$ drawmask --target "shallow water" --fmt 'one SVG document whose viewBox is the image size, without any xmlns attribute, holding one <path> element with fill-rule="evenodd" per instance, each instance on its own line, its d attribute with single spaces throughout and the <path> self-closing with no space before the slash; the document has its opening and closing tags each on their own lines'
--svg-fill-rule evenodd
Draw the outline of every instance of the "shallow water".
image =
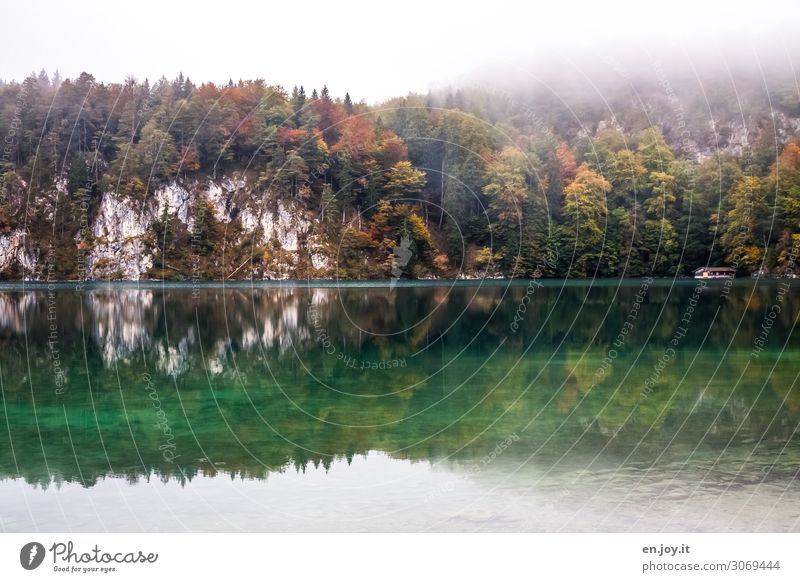
<svg viewBox="0 0 800 582">
<path fill-rule="evenodd" d="M 799 340 L 795 325 L 800 309 L 797 284 L 744 280 L 710 283 L 630 280 L 623 282 L 554 281 L 400 285 L 246 285 L 227 286 L 93 285 L 78 291 L 73 285 L 0 288 L 0 528 L 13 531 L 800 531 Z"/>
</svg>

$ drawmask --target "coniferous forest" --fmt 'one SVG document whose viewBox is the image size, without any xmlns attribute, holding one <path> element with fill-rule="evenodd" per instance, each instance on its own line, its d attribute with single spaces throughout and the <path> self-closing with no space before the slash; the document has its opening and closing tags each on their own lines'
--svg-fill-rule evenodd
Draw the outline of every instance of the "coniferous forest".
<svg viewBox="0 0 800 582">
<path fill-rule="evenodd" d="M 87 73 L 69 80 L 42 72 L 19 82 L 0 83 L 0 134 L 4 138 L 0 171 L 0 273 L 4 279 L 133 279 L 366 278 L 686 276 L 702 265 L 731 265 L 743 274 L 794 276 L 800 235 L 800 98 L 793 82 L 773 78 L 769 84 L 749 73 L 699 80 L 658 74 L 609 83 L 595 91 L 569 83 L 523 86 L 477 83 L 369 104 L 348 93 L 332 96 L 327 87 L 283 89 L 261 80 L 200 83 L 184 78 L 105 83 Z"/>
</svg>

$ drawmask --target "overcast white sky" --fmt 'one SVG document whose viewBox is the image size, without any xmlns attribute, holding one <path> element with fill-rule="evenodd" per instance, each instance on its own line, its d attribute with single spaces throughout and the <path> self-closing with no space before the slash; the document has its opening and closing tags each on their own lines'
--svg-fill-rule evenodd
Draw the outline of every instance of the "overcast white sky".
<svg viewBox="0 0 800 582">
<path fill-rule="evenodd" d="M 172 78 L 182 71 L 196 81 L 259 78 L 288 87 L 302 83 L 309 89 L 326 83 L 335 96 L 349 90 L 354 99 L 372 101 L 448 83 L 474 71 L 567 53 L 592 57 L 613 47 L 626 47 L 623 52 L 637 52 L 647 46 L 691 47 L 700 52 L 717 43 L 747 47 L 754 43 L 778 49 L 797 38 L 800 21 L 799 0 L 704 2 L 700 0 L 670 0 L 650 3 L 645 0 L 513 2 L 506 0 L 487 0 L 477 3 L 438 3 L 433 0 L 408 0 L 389 3 L 341 0 L 288 2 L 246 2 L 241 0 L 176 2 L 166 0 L 108 1 L 8 0 L 2 11 L 0 79 L 21 79 L 33 70 L 60 71 L 67 78 L 88 70 L 100 81 L 120 81 L 129 75 L 153 80 L 163 75 Z"/>
</svg>

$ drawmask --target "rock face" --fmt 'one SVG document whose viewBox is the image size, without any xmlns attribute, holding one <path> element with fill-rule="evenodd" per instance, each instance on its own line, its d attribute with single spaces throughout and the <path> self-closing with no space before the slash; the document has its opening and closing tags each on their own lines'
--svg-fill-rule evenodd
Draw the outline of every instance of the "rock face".
<svg viewBox="0 0 800 582">
<path fill-rule="evenodd" d="M 90 279 L 106 279 L 119 275 L 122 279 L 137 280 L 153 265 L 152 256 L 146 254 L 143 238 L 152 224 L 152 212 L 141 204 L 128 199 L 122 199 L 110 192 L 104 194 L 98 211 L 91 228 L 95 243 L 87 257 L 87 274 Z"/>
<path fill-rule="evenodd" d="M 316 218 L 288 200 L 274 200 L 256 191 L 249 191 L 246 179 L 224 177 L 219 180 L 185 183 L 173 181 L 161 187 L 145 199 L 136 199 L 106 191 L 88 221 L 91 239 L 84 249 L 86 279 L 94 280 L 120 279 L 137 281 L 147 277 L 154 264 L 152 241 L 153 227 L 166 212 L 169 217 L 177 219 L 191 233 L 194 226 L 193 209 L 199 201 L 207 202 L 216 221 L 238 236 L 240 244 L 250 244 L 255 248 L 264 249 L 264 261 L 253 271 L 242 271 L 238 276 L 270 279 L 296 277 L 298 265 L 307 264 L 316 276 L 329 276 L 332 262 L 322 246 L 308 242 L 317 238 L 311 236 Z M 46 279 L 46 249 L 39 249 L 21 229 L 0 235 L 0 270 L 10 273 L 24 273 L 25 279 Z M 74 240 L 76 245 L 84 244 L 79 233 Z M 56 192 L 64 185 L 54 184 Z"/>
<path fill-rule="evenodd" d="M 258 241 L 262 244 L 268 244 L 273 241 L 277 241 L 283 250 L 298 251 L 298 238 L 299 230 L 307 231 L 309 227 L 309 223 L 291 214 L 282 201 L 275 212 L 263 209 L 254 211 L 248 208 L 241 215 L 241 223 L 245 231 L 257 233 Z"/>
<path fill-rule="evenodd" d="M 27 248 L 25 244 L 25 232 L 21 230 L 16 230 L 9 234 L 0 235 L 0 267 L 11 266 L 18 266 L 24 274 L 25 279 L 31 279 L 36 277 L 38 264 L 39 252 L 35 249 Z"/>
<path fill-rule="evenodd" d="M 239 218 L 242 228 L 254 245 L 268 249 L 266 253 L 263 271 L 258 274 L 265 279 L 286 279 L 295 277 L 302 255 L 309 259 L 314 269 L 316 269 L 314 258 L 320 251 L 316 247 L 308 248 L 308 244 L 312 239 L 313 223 L 301 209 L 286 201 L 279 201 L 275 204 L 248 207 L 242 211 Z"/>
<path fill-rule="evenodd" d="M 166 208 L 169 216 L 175 216 L 184 224 L 192 228 L 192 222 L 190 216 L 190 206 L 194 202 L 194 198 L 187 189 L 177 183 L 172 183 L 164 187 L 158 189 L 155 193 L 155 198 L 157 205 L 155 217 L 160 217 Z"/>
</svg>

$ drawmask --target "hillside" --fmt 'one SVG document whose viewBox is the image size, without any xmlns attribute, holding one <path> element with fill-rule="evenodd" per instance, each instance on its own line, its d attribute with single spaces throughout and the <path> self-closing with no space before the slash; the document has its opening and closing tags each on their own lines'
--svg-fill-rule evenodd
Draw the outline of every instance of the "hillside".
<svg viewBox="0 0 800 582">
<path fill-rule="evenodd" d="M 468 84 L 456 89 L 394 99 L 377 106 L 329 95 L 328 88 L 286 91 L 260 80 L 198 85 L 186 78 L 107 85 L 85 73 L 76 79 L 50 78 L 43 72 L 21 82 L 0 83 L 0 133 L 4 138 L 0 175 L 0 276 L 5 279 L 148 279 L 381 278 L 685 275 L 705 264 L 729 264 L 744 274 L 760 271 L 793 276 L 800 239 L 800 101 L 794 82 L 744 73 L 699 81 L 656 71 L 648 77 L 608 81 L 600 89 L 566 79 L 546 85 Z"/>
</svg>

